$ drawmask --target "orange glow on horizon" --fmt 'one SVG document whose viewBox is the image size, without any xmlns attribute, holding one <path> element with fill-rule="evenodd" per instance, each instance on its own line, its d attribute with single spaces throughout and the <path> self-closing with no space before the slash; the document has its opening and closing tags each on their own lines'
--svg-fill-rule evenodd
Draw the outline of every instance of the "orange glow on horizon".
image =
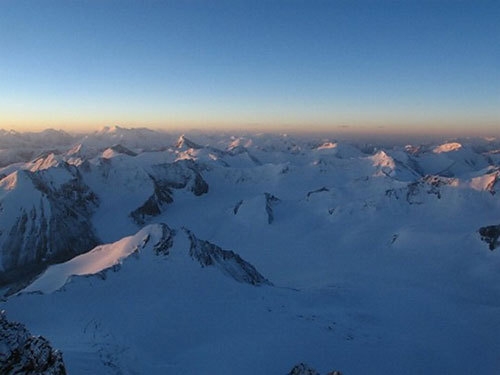
<svg viewBox="0 0 500 375">
<path fill-rule="evenodd" d="M 386 135 L 445 136 L 500 136 L 500 121 L 493 119 L 462 119 L 454 121 L 450 119 L 403 121 L 395 117 L 386 122 L 379 118 L 369 119 L 355 119 L 344 116 L 337 120 L 329 120 L 325 118 L 314 118 L 309 121 L 304 117 L 296 119 L 290 118 L 280 119 L 276 117 L 267 119 L 260 119 L 256 116 L 251 119 L 206 118 L 183 118 L 176 116 L 153 117 L 141 116 L 130 116 L 128 120 L 123 116 L 104 115 L 100 119 L 98 115 L 87 118 L 80 116 L 38 116 L 38 114 L 12 115 L 0 115 L 0 129 L 23 132 L 28 131 L 41 131 L 49 128 L 62 130 L 70 132 L 84 132 L 95 131 L 105 126 L 118 125 L 127 128 L 145 127 L 152 129 L 170 131 L 182 131 L 197 130 L 206 131 L 267 132 L 341 134 L 382 136 Z"/>
</svg>

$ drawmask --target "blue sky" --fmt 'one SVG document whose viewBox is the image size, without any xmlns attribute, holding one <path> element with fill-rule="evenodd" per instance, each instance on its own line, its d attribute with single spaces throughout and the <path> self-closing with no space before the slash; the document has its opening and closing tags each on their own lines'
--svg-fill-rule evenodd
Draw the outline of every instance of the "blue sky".
<svg viewBox="0 0 500 375">
<path fill-rule="evenodd" d="M 500 2 L 496 1 L 238 1 L 90 1 L 2 0 L 0 4 L 0 127 L 17 129 L 50 127 L 72 129 L 118 124 L 127 126 L 216 128 L 222 127 L 274 129 L 332 129 L 345 128 L 366 130 L 387 129 L 402 132 L 429 131 L 433 129 L 464 131 L 473 127 L 496 132 L 500 125 Z"/>
</svg>

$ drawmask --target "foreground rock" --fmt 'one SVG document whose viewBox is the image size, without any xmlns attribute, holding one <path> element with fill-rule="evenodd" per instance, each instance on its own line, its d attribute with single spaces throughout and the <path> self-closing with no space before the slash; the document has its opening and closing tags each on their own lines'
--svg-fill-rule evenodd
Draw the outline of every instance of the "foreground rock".
<svg viewBox="0 0 500 375">
<path fill-rule="evenodd" d="M 318 372 L 313 368 L 304 363 L 300 363 L 300 364 L 295 365 L 292 369 L 288 374 L 289 375 L 320 375 L 320 373 Z M 343 374 L 339 371 L 334 370 L 334 371 L 329 372 L 325 375 L 341 375 Z"/>
<path fill-rule="evenodd" d="M 49 342 L 43 336 L 34 336 L 20 323 L 9 322 L 4 311 L 0 311 L 0 373 L 6 375 L 65 375 L 66 371 L 61 353 L 51 347 Z"/>
</svg>

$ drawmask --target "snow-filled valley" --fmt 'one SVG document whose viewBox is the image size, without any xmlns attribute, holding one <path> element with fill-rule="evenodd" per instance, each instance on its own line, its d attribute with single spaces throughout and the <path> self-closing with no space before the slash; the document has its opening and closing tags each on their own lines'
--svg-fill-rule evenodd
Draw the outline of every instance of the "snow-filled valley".
<svg viewBox="0 0 500 375">
<path fill-rule="evenodd" d="M 10 320 L 24 324 L 33 334 L 42 335 L 61 351 L 68 374 L 287 374 L 295 364 L 305 362 L 323 373 L 336 369 L 345 374 L 499 374 L 500 362 L 500 142 L 490 139 L 457 139 L 428 143 L 380 145 L 315 136 L 199 134 L 179 135 L 148 130 L 114 127 L 78 137 L 55 131 L 26 135 L 3 132 L 0 136 L 0 286 L 3 297 L 0 306 Z"/>
</svg>

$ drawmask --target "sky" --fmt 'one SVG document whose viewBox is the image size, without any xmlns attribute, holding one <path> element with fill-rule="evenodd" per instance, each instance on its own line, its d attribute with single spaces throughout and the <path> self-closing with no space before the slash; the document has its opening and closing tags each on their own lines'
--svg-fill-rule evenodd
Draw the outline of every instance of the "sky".
<svg viewBox="0 0 500 375">
<path fill-rule="evenodd" d="M 69 130 L 93 129 L 109 125 L 158 128 L 188 127 L 201 129 L 236 128 L 257 129 L 388 132 L 500 133 L 500 1 L 376 1 L 212 0 L 161 1 L 65 0 L 0 0 L 0 129 L 39 130 L 46 128 Z"/>
</svg>

